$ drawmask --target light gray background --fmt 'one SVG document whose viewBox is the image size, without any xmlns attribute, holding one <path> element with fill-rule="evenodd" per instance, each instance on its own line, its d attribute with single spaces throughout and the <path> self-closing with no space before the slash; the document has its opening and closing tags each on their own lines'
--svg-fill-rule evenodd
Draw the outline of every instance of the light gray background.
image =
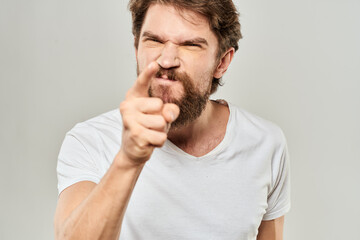
<svg viewBox="0 0 360 240">
<path fill-rule="evenodd" d="M 241 20 L 244 38 L 240 43 L 240 48 L 225 78 L 226 85 L 220 89 L 214 98 L 225 98 L 229 101 L 278 124 L 286 134 L 290 151 L 292 172 L 292 211 L 286 216 L 285 239 L 298 240 L 319 240 L 358 239 L 360 193 L 359 189 L 360 147 L 360 83 L 360 27 L 360 0 L 304 0 L 300 1 L 278 0 L 237 0 L 236 4 L 241 12 Z M 136 78 L 134 52 L 132 46 L 131 23 L 126 0 L 95 1 L 91 0 L 0 0 L 0 102 L 1 110 L 0 157 L 1 161 L 0 176 L 0 239 L 53 239 L 53 217 L 57 199 L 56 161 L 58 152 L 65 134 L 76 123 L 118 107 L 126 92 Z"/>
</svg>

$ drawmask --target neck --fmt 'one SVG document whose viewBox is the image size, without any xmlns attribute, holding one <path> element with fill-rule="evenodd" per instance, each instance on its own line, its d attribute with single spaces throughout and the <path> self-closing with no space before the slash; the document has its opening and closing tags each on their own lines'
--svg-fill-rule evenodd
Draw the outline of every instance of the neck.
<svg viewBox="0 0 360 240">
<path fill-rule="evenodd" d="M 174 129 L 170 129 L 169 133 L 168 134 L 168 138 L 172 141 L 178 139 L 182 139 L 182 141 L 190 140 L 190 139 L 195 137 L 199 135 L 206 129 L 209 124 L 211 115 L 212 115 L 213 109 L 212 103 L 209 99 L 204 110 L 201 115 L 197 119 L 190 123 L 184 126 L 179 127 Z"/>
<path fill-rule="evenodd" d="M 219 136 L 221 141 L 225 133 L 229 112 L 228 108 L 221 104 L 208 100 L 205 108 L 203 112 L 198 119 L 187 125 L 174 129 L 170 129 L 168 135 L 168 139 L 180 148 L 188 152 L 195 153 L 190 149 L 195 149 L 199 148 L 215 137 L 218 138 Z M 205 152 L 212 149 L 208 149 L 203 152 L 194 155 L 201 155 Z"/>
</svg>

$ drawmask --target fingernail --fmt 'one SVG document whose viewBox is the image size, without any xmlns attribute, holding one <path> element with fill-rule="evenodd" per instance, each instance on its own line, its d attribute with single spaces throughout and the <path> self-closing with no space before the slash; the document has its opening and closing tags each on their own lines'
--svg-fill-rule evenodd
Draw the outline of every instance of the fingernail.
<svg viewBox="0 0 360 240">
<path fill-rule="evenodd" d="M 171 123 L 167 123 L 166 132 L 167 133 L 168 133 L 171 127 Z"/>
<path fill-rule="evenodd" d="M 171 112 L 171 116 L 172 122 L 175 120 L 175 116 L 174 112 Z"/>
</svg>

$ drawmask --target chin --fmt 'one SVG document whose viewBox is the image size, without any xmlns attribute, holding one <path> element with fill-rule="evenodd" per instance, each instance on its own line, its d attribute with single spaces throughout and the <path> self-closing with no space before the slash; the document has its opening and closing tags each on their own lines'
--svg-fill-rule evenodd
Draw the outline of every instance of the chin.
<svg viewBox="0 0 360 240">
<path fill-rule="evenodd" d="M 169 86 L 159 85 L 154 86 L 152 85 L 149 89 L 149 96 L 152 97 L 156 97 L 162 99 L 164 103 L 176 103 L 182 100 L 183 94 L 179 89 L 175 89 Z"/>
</svg>

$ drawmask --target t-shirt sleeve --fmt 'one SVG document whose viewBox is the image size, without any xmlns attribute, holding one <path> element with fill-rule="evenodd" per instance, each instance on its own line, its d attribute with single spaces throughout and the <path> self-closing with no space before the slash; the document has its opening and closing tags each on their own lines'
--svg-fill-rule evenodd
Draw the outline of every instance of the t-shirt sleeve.
<svg viewBox="0 0 360 240">
<path fill-rule="evenodd" d="M 63 142 L 59 153 L 57 167 L 58 189 L 58 195 L 66 188 L 78 182 L 83 181 L 90 181 L 98 184 L 101 178 L 100 172 L 94 160 L 94 154 L 90 150 L 86 143 L 75 131 L 71 130 L 71 131 L 67 133 Z"/>
<path fill-rule="evenodd" d="M 290 169 L 289 156 L 286 141 L 284 136 L 280 149 L 277 154 L 275 154 L 272 160 L 272 185 L 269 192 L 267 202 L 268 202 L 268 206 L 262 220 L 270 220 L 275 219 L 282 216 L 290 210 Z"/>
</svg>

